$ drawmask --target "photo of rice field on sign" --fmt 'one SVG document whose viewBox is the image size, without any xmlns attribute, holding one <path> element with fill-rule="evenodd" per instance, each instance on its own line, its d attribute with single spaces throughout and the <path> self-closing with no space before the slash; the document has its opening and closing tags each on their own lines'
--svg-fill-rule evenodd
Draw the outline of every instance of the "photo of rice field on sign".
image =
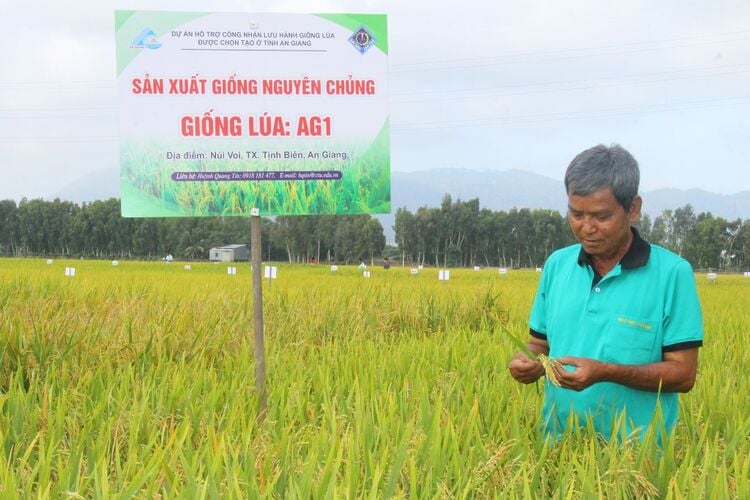
<svg viewBox="0 0 750 500">
<path fill-rule="evenodd" d="M 390 213 L 390 183 L 389 130 L 386 124 L 372 144 L 364 151 L 353 151 L 345 145 L 334 145 L 321 151 L 302 144 L 298 147 L 285 145 L 283 149 L 257 151 L 256 146 L 228 142 L 221 150 L 239 153 L 241 157 L 253 156 L 247 151 L 253 151 L 258 159 L 241 159 L 212 158 L 209 152 L 195 151 L 185 142 L 167 147 L 159 144 L 132 141 L 121 144 L 121 185 L 124 217 L 178 216 L 246 216 L 252 208 L 259 208 L 262 215 L 368 214 Z M 176 181 L 172 175 L 177 171 L 214 174 L 231 171 L 248 172 L 285 172 L 300 171 L 300 164 L 304 169 L 300 175 L 311 172 L 340 172 L 340 178 L 328 180 L 218 180 Z M 189 151 L 196 159 L 180 159 L 179 167 L 158 151 Z M 284 152 L 299 151 L 311 157 L 304 160 L 284 158 Z M 212 151 L 220 149 L 214 145 Z M 281 158 L 263 159 L 277 156 Z"/>
</svg>

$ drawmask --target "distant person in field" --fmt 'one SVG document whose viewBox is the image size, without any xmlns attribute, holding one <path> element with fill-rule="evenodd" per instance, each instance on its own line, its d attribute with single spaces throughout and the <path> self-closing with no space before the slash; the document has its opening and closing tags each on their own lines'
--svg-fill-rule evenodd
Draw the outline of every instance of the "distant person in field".
<svg viewBox="0 0 750 500">
<path fill-rule="evenodd" d="M 388 258 L 386 256 L 384 259 L 383 268 L 387 270 L 388 269 L 390 268 L 390 262 Z"/>
<path fill-rule="evenodd" d="M 362 260 L 363 259 L 358 259 L 359 264 L 358 265 L 358 269 L 361 270 L 366 270 L 367 266 L 366 265 Z"/>
<path fill-rule="evenodd" d="M 622 147 L 600 145 L 577 154 L 565 173 L 569 225 L 579 243 L 556 251 L 547 259 L 530 315 L 530 337 L 527 345 L 532 352 L 549 356 L 558 387 L 547 377 L 542 415 L 544 431 L 557 438 L 570 424 L 584 427 L 591 421 L 595 430 L 606 439 L 623 439 L 632 435 L 642 436 L 649 424 L 661 425 L 658 406 L 667 432 L 674 428 L 678 414 L 678 393 L 690 391 L 695 383 L 699 349 L 703 339 L 702 317 L 692 268 L 688 262 L 663 248 L 644 241 L 633 226 L 640 218 L 642 199 L 638 194 L 639 170 L 636 160 Z M 518 382 L 529 384 L 546 374 L 542 363 L 519 352 L 509 362 L 509 372 Z M 621 426 L 615 424 L 624 413 Z"/>
</svg>

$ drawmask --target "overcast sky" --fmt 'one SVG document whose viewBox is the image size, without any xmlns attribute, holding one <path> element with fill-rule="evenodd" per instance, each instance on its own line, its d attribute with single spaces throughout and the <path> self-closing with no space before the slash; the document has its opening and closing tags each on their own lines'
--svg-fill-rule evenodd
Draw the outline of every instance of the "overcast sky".
<svg viewBox="0 0 750 500">
<path fill-rule="evenodd" d="M 642 191 L 663 187 L 698 188 L 728 194 L 750 189 L 750 3 L 746 0 L 636 0 L 522 1 L 313 1 L 197 1 L 193 0 L 101 1 L 1 0 L 0 31 L 7 43 L 0 55 L 0 199 L 48 196 L 67 184 L 96 171 L 118 169 L 117 108 L 114 33 L 114 9 L 250 12 L 367 12 L 388 14 L 389 36 L 392 166 L 393 171 L 410 171 L 436 167 L 460 167 L 484 170 L 525 169 L 560 180 L 570 159 L 581 150 L 598 143 L 619 143 L 631 150 L 641 165 Z"/>
</svg>

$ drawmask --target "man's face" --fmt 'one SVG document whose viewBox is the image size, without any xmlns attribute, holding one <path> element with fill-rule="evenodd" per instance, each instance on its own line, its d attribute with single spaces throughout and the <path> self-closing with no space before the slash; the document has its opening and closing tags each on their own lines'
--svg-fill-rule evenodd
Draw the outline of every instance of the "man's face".
<svg viewBox="0 0 750 500">
<path fill-rule="evenodd" d="M 626 246 L 630 240 L 630 226 L 638 221 L 640 214 L 641 200 L 639 196 L 635 197 L 628 212 L 620 205 L 609 187 L 600 190 L 585 196 L 568 195 L 568 220 L 572 231 L 587 253 L 594 257 L 606 259 L 615 258 L 621 258 Z"/>
</svg>

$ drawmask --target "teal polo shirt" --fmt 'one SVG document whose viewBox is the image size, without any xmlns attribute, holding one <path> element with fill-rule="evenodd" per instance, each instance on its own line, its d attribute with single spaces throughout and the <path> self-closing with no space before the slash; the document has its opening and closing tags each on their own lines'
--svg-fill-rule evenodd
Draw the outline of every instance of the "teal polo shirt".
<svg viewBox="0 0 750 500">
<path fill-rule="evenodd" d="M 702 346 L 703 336 L 702 316 L 692 268 L 686 260 L 663 248 L 645 242 L 633 228 L 634 239 L 628 252 L 614 268 L 604 276 L 598 276 L 580 243 L 552 253 L 546 262 L 530 316 L 530 335 L 546 340 L 550 348 L 550 357 L 577 356 L 621 364 L 638 365 L 661 361 L 663 353 Z M 659 403 L 667 431 L 671 431 L 676 423 L 678 412 L 678 394 L 645 391 L 610 382 L 597 383 L 579 392 L 555 386 L 547 379 L 542 413 L 545 432 L 558 436 L 574 418 L 582 426 L 590 419 L 597 432 L 610 440 L 615 421 L 624 413 L 624 437 L 636 432 L 642 437 L 642 431 L 651 423 Z"/>
</svg>

